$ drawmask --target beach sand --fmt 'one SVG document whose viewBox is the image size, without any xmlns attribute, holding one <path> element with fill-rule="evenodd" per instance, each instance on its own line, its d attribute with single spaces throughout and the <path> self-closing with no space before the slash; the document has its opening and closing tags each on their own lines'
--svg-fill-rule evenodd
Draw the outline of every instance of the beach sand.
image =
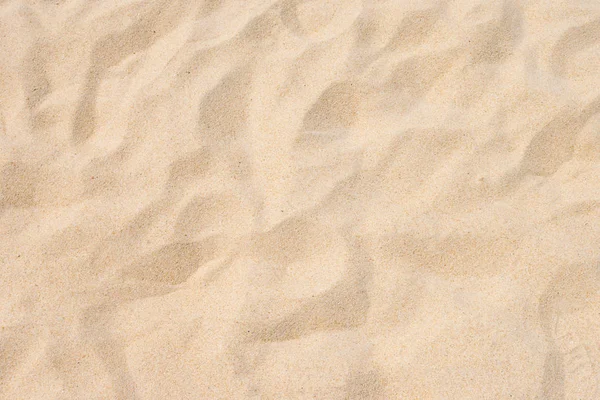
<svg viewBox="0 0 600 400">
<path fill-rule="evenodd" d="M 462 400 L 475 399 L 600 400 L 600 2 L 596 0 L 459 0 L 447 1 L 415 0 L 2 0 L 0 8 L 0 399 L 67 399 L 301 399 Z"/>
</svg>

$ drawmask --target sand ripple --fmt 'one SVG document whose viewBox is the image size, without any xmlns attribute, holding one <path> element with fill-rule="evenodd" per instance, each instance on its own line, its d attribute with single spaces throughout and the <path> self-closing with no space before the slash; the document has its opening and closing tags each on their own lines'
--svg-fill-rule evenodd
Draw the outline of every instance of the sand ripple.
<svg viewBox="0 0 600 400">
<path fill-rule="evenodd" d="M 593 1 L 202 0 L 28 1 L 0 0 L 0 306 L 0 398 L 9 399 L 600 399 L 600 135 L 600 3 Z"/>
</svg>

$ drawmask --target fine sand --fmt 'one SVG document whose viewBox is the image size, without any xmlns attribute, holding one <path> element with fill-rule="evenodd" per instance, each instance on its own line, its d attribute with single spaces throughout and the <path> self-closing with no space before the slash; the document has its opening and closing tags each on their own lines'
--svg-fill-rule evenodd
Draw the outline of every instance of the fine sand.
<svg viewBox="0 0 600 400">
<path fill-rule="evenodd" d="M 0 0 L 0 399 L 163 400 L 195 399 L 564 400 L 600 400 L 600 0 Z"/>
</svg>

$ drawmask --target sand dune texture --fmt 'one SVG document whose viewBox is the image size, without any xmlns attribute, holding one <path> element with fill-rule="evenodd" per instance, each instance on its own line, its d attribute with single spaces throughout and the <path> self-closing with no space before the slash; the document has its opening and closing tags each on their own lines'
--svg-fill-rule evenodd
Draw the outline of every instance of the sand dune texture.
<svg viewBox="0 0 600 400">
<path fill-rule="evenodd" d="M 600 1 L 596 0 L 53 0 L 2 0 L 0 12 L 0 399 L 21 399 L 383 399 L 473 399 L 600 400 Z"/>
</svg>

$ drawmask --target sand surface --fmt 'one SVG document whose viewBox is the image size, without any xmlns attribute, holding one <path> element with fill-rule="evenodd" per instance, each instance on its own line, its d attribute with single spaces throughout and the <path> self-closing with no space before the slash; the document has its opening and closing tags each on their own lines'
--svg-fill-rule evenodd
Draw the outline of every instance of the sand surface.
<svg viewBox="0 0 600 400">
<path fill-rule="evenodd" d="M 600 400 L 600 0 L 450 0 L 1 0 L 0 9 L 0 399 L 74 399 L 231 399 Z"/>
</svg>

